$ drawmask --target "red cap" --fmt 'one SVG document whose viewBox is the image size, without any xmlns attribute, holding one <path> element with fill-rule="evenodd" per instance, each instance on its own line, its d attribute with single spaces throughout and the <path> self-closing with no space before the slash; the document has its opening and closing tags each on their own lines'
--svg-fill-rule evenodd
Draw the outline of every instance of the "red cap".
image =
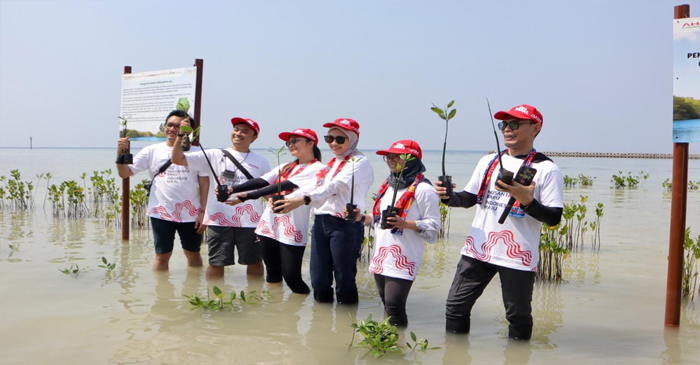
<svg viewBox="0 0 700 365">
<path fill-rule="evenodd" d="M 522 104 L 511 108 L 508 112 L 502 111 L 495 113 L 494 118 L 501 120 L 508 119 L 506 118 L 510 117 L 518 119 L 531 120 L 541 125 L 543 124 L 543 118 L 541 113 L 534 107 L 526 104 Z"/>
<path fill-rule="evenodd" d="M 259 134 L 260 130 L 258 123 L 251 119 L 246 119 L 239 117 L 235 117 L 231 119 L 232 126 L 236 126 L 235 125 L 240 123 L 244 123 L 251 127 L 255 132 L 257 134 Z"/>
<path fill-rule="evenodd" d="M 283 132 L 279 134 L 279 138 L 285 141 L 289 140 L 290 136 L 294 135 L 303 137 L 308 139 L 314 142 L 314 145 L 316 145 L 318 141 L 317 134 L 313 130 L 304 128 L 298 128 L 290 132 Z"/>
<path fill-rule="evenodd" d="M 422 151 L 418 143 L 412 140 L 400 140 L 393 143 L 391 147 L 384 150 L 380 150 L 375 153 L 378 155 L 386 155 L 390 153 L 397 154 L 411 154 L 417 158 L 422 160 Z"/>
<path fill-rule="evenodd" d="M 355 120 L 348 118 L 338 118 L 334 122 L 325 124 L 322 126 L 328 128 L 337 127 L 349 130 L 355 133 L 359 136 L 359 130 L 360 126 Z"/>
</svg>

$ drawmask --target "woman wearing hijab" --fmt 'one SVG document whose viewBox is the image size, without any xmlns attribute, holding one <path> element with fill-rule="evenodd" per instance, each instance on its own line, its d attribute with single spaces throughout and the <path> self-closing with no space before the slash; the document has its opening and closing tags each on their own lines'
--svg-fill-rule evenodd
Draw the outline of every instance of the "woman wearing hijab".
<svg viewBox="0 0 700 365">
<path fill-rule="evenodd" d="M 310 206 L 305 206 L 297 210 L 284 214 L 278 214 L 273 211 L 272 204 L 267 204 L 255 231 L 258 237 L 266 270 L 266 283 L 281 283 L 282 278 L 292 291 L 299 294 L 307 294 L 311 291 L 300 274 L 309 228 Z M 279 133 L 279 138 L 283 140 L 295 161 L 281 165 L 260 177 L 229 188 L 229 193 L 237 195 L 226 204 L 233 205 L 249 200 L 275 194 L 281 191 L 283 195 L 294 190 L 311 191 L 316 187 L 316 175 L 325 165 L 321 163 L 321 153 L 317 146 L 318 138 L 312 129 L 298 128 L 290 132 Z"/>
<path fill-rule="evenodd" d="M 400 326 L 407 326 L 406 302 L 410 289 L 421 265 L 425 242 L 434 244 L 441 226 L 439 199 L 435 189 L 424 176 L 425 168 L 421 161 L 422 153 L 420 146 L 413 140 L 401 140 L 394 143 L 389 149 L 377 151 L 377 155 L 383 155 L 391 173 L 379 189 L 371 215 L 359 215 L 360 221 L 375 225 L 376 235 L 374 250 L 369 270 L 373 274 L 381 298 L 391 325 Z M 388 229 L 381 229 L 381 211 L 387 209 L 392 203 L 396 186 L 396 200 L 394 204 L 396 215 L 387 218 Z"/>
<path fill-rule="evenodd" d="M 324 138 L 334 156 L 318 174 L 316 188 L 309 192 L 294 192 L 278 203 L 284 214 L 303 205 L 312 205 L 314 209 L 314 225 L 312 229 L 312 241 L 310 263 L 311 280 L 314 293 L 314 299 L 318 302 L 333 302 L 334 292 L 332 285 L 335 278 L 335 294 L 338 304 L 354 304 L 358 302 L 358 293 L 356 283 L 357 264 L 363 240 L 363 228 L 361 222 L 345 221 L 343 211 L 347 203 L 356 204 L 360 212 L 365 209 L 365 197 L 373 181 L 373 171 L 366 157 L 357 150 L 359 135 L 359 125 L 354 119 L 342 118 L 322 126 L 330 129 Z"/>
</svg>

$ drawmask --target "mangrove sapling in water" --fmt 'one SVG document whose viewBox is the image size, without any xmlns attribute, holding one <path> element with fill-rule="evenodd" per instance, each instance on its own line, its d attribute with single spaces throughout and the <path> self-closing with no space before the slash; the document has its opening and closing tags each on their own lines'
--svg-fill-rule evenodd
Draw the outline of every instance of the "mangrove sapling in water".
<svg viewBox="0 0 700 365">
<path fill-rule="evenodd" d="M 149 198 L 147 192 L 144 188 L 145 184 L 149 183 L 150 180 L 144 179 L 131 190 L 129 195 L 132 211 L 132 227 L 137 227 L 141 228 L 148 227 L 149 223 L 147 214 Z"/>
<path fill-rule="evenodd" d="M 441 181 L 443 186 L 447 188 L 446 195 L 451 196 L 453 192 L 452 181 L 451 176 L 447 175 L 445 163 L 448 132 L 449 121 L 456 115 L 457 109 L 450 109 L 454 104 L 454 99 L 448 103 L 444 109 L 438 108 L 434 103 L 432 108 L 431 106 L 431 111 L 435 112 L 441 119 L 445 121 L 445 134 L 443 146 L 442 157 L 442 176 L 438 176 L 438 181 Z"/>
<path fill-rule="evenodd" d="M 639 186 L 640 180 L 644 181 L 648 179 L 649 175 L 648 173 L 644 173 L 644 171 L 640 171 L 640 175 L 634 175 L 630 172 L 625 176 L 622 171 L 618 171 L 619 175 L 615 174 L 612 175 L 612 179 L 611 181 L 613 184 L 612 188 L 618 189 L 631 188 L 635 188 Z"/>
<path fill-rule="evenodd" d="M 81 272 L 85 270 L 86 269 L 80 269 L 78 265 L 76 264 L 71 264 L 71 266 L 69 268 L 65 269 L 59 269 L 60 272 L 67 275 L 72 275 L 76 276 Z"/>
<path fill-rule="evenodd" d="M 592 250 L 600 250 L 600 236 L 601 220 L 603 215 L 604 203 L 598 203 L 595 209 L 596 217 L 595 221 L 590 223 L 590 226 L 593 232 L 592 239 Z"/>
<path fill-rule="evenodd" d="M 227 306 L 235 307 L 236 302 L 248 304 L 255 304 L 254 298 L 256 291 L 251 291 L 246 294 L 242 289 L 238 294 L 234 291 L 228 296 L 228 300 L 224 299 L 224 292 L 218 287 L 213 285 L 212 289 L 215 299 L 211 299 L 209 295 L 209 291 L 207 288 L 207 299 L 203 300 L 196 291 L 192 296 L 184 295 L 185 298 L 187 298 L 189 303 L 195 307 L 191 309 L 201 308 L 207 310 L 219 310 Z"/>
<path fill-rule="evenodd" d="M 357 344 L 361 347 L 364 347 L 374 354 L 375 358 L 379 358 L 388 352 L 399 352 L 403 351 L 398 347 L 399 337 L 397 327 L 393 326 L 388 323 L 389 319 L 388 317 L 380 323 L 373 319 L 371 312 L 367 319 L 349 325 L 353 328 L 353 334 L 350 345 L 351 348 L 354 342 L 355 333 L 359 333 L 364 338 Z"/>
<path fill-rule="evenodd" d="M 103 264 L 98 265 L 98 267 L 106 269 L 107 272 L 110 273 L 115 269 L 116 265 L 116 263 L 110 263 L 104 256 L 100 258 Z"/>
<path fill-rule="evenodd" d="M 690 302 L 694 300 L 695 295 L 698 291 L 698 267 L 700 260 L 700 235 L 694 240 L 690 235 L 690 226 L 685 231 L 684 249 L 685 255 L 683 268 L 682 289 L 681 293 L 683 298 L 689 298 Z"/>
<path fill-rule="evenodd" d="M 582 186 L 592 186 L 593 184 L 593 182 L 596 177 L 593 177 L 582 174 L 581 175 L 580 173 L 578 178 Z"/>
<path fill-rule="evenodd" d="M 411 338 L 414 343 L 411 345 L 407 340 L 406 345 L 406 346 L 411 349 L 411 353 L 415 352 L 415 350 L 420 350 L 418 351 L 426 352 L 427 349 L 428 351 L 428 345 L 429 343 L 427 339 L 421 338 L 417 338 L 416 334 L 412 331 L 410 333 Z M 431 347 L 430 350 L 440 349 L 440 347 Z"/>
<path fill-rule="evenodd" d="M 269 147 L 269 151 L 275 155 L 277 159 L 278 167 L 277 190 L 277 194 L 271 197 L 272 201 L 272 210 L 275 214 L 280 212 L 276 206 L 275 207 L 275 202 L 279 201 L 284 199 L 281 189 L 282 177 L 282 172 L 281 167 L 280 156 L 286 154 L 284 151 L 285 147 L 284 144 L 280 149 L 270 148 Z"/>
<path fill-rule="evenodd" d="M 579 182 L 579 179 L 570 177 L 567 175 L 566 174 L 563 178 L 564 186 L 566 188 L 572 188 L 576 186 Z"/>
<path fill-rule="evenodd" d="M 217 201 L 222 202 L 226 201 L 229 197 L 228 186 L 221 184 L 219 179 L 217 175 L 212 166 L 207 154 L 200 141 L 199 146 L 206 160 L 214 178 L 217 185 L 216 190 Z M 193 140 L 195 140 L 199 137 L 200 127 L 198 127 L 194 130 L 189 126 L 180 126 L 180 131 L 181 131 L 188 135 L 191 133 L 193 134 Z"/>
<path fill-rule="evenodd" d="M 441 218 L 441 226 L 437 236 L 438 240 L 449 239 L 450 221 L 451 223 L 450 216 L 451 212 L 451 208 L 445 204 L 441 201 L 439 201 L 440 212 Z"/>
<path fill-rule="evenodd" d="M 398 192 L 398 187 L 399 183 L 403 181 L 403 174 L 406 168 L 407 163 L 415 159 L 411 154 L 400 154 L 400 162 L 397 162 L 396 166 L 395 181 L 393 188 L 393 194 L 391 203 L 382 213 L 380 228 L 385 229 L 393 228 L 393 225 L 388 224 L 387 219 L 390 217 L 396 216 L 397 212 L 395 208 L 395 205 Z"/>
<path fill-rule="evenodd" d="M 119 155 L 118 155 L 116 163 L 119 164 L 133 164 L 133 154 L 131 154 L 128 147 L 121 150 Z M 121 138 L 126 138 L 128 135 L 128 128 L 127 130 L 128 121 L 127 117 L 119 116 L 117 117 L 121 120 L 120 124 L 123 128 L 121 132 Z"/>
<path fill-rule="evenodd" d="M 373 319 L 373 315 L 370 313 L 367 319 L 349 324 L 353 329 L 353 333 L 349 347 L 350 349 L 354 343 L 355 333 L 359 333 L 363 338 L 358 344 L 358 347 L 363 347 L 368 349 L 368 353 L 370 352 L 374 354 L 375 358 L 379 358 L 387 353 L 396 352 L 404 352 L 400 346 L 399 341 L 400 339 L 397 327 L 389 324 L 389 316 L 380 323 Z M 405 343 L 412 354 L 415 350 L 424 351 L 428 350 L 428 339 L 418 338 L 413 331 L 411 332 L 411 338 L 415 344 L 410 344 L 407 340 Z M 439 347 L 433 347 L 429 349 L 439 349 Z"/>
</svg>

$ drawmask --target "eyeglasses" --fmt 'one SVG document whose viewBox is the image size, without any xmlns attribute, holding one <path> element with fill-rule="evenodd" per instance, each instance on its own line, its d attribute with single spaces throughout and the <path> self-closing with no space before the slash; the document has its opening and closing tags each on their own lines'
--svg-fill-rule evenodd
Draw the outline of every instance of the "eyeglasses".
<svg viewBox="0 0 700 365">
<path fill-rule="evenodd" d="M 334 140 L 339 144 L 343 144 L 347 141 L 345 140 L 349 137 L 342 136 L 338 136 L 326 135 L 324 137 L 325 142 L 329 144 L 333 142 Z"/>
<path fill-rule="evenodd" d="M 505 130 L 506 127 L 510 127 L 511 130 L 518 130 L 521 125 L 528 124 L 534 124 L 534 122 L 530 121 L 520 121 L 515 120 L 508 122 L 504 121 L 498 122 L 498 126 L 501 131 Z"/>
<path fill-rule="evenodd" d="M 383 158 L 384 161 L 387 162 L 391 160 L 401 160 L 401 155 L 395 154 L 387 154 L 389 155 L 384 155 Z"/>
<path fill-rule="evenodd" d="M 175 128 L 179 128 L 180 124 L 168 123 L 166 125 L 165 123 L 165 128 L 170 128 L 168 129 Z"/>
<path fill-rule="evenodd" d="M 289 147 L 293 145 L 302 140 L 303 139 L 296 138 L 292 138 L 285 142 L 285 144 L 288 148 Z"/>
</svg>

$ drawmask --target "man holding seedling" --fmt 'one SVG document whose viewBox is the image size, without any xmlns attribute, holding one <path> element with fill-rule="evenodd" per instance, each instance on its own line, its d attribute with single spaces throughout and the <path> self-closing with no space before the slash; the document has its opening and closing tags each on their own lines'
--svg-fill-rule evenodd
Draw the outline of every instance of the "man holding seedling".
<svg viewBox="0 0 700 365">
<path fill-rule="evenodd" d="M 171 166 L 170 157 L 174 145 L 181 146 L 177 136 L 181 121 L 188 118 L 188 114 L 181 110 L 174 110 L 167 116 L 164 127 L 167 140 L 162 143 L 150 145 L 139 151 L 133 159 L 133 164 L 117 164 L 118 175 L 123 179 L 142 171 L 147 171 L 150 176 L 148 213 L 153 231 L 156 256 L 153 265 L 153 271 L 168 270 L 174 244 L 175 232 L 179 235 L 182 247 L 189 267 L 202 267 L 200 248 L 202 239 L 204 210 L 207 200 L 207 192 L 209 185 L 208 170 L 190 168 L 182 166 Z M 118 140 L 118 153 L 128 148 L 128 136 Z"/>
<path fill-rule="evenodd" d="M 247 265 L 247 275 L 263 276 L 264 272 L 261 253 L 254 231 L 263 212 L 262 202 L 258 200 L 250 200 L 235 206 L 224 205 L 225 197 L 216 194 L 217 189 L 227 193 L 227 186 L 233 186 L 261 176 L 270 171 L 270 167 L 266 158 L 250 151 L 250 146 L 258 137 L 260 130 L 258 123 L 250 119 L 235 117 L 230 120 L 233 127 L 231 135 L 232 146 L 225 149 L 211 149 L 184 153 L 179 146 L 179 141 L 191 127 L 188 119 L 182 122 L 177 142 L 172 154 L 172 163 L 212 171 L 211 186 L 208 197 L 204 222 L 207 227 L 207 243 L 209 251 L 209 263 L 206 274 L 210 280 L 224 277 L 224 267 L 235 264 L 234 247 L 238 253 L 238 264 Z"/>
<path fill-rule="evenodd" d="M 476 207 L 476 214 L 461 254 L 456 273 L 446 301 L 446 331 L 458 333 L 469 333 L 471 308 L 495 274 L 499 273 L 506 316 L 509 323 L 508 338 L 519 340 L 530 340 L 533 325 L 531 303 L 535 277 L 539 259 L 539 240 L 542 223 L 554 226 L 560 222 L 563 208 L 563 180 L 560 170 L 550 159 L 533 148 L 535 138 L 543 127 L 543 117 L 537 109 L 529 105 L 518 105 L 507 111 L 497 112 L 493 117 L 503 121 L 498 124 L 507 148 L 502 152 L 485 156 L 479 162 L 469 182 L 463 190 L 447 197 L 445 187 L 439 185 L 436 189 L 443 202 L 452 207 Z"/>
</svg>

